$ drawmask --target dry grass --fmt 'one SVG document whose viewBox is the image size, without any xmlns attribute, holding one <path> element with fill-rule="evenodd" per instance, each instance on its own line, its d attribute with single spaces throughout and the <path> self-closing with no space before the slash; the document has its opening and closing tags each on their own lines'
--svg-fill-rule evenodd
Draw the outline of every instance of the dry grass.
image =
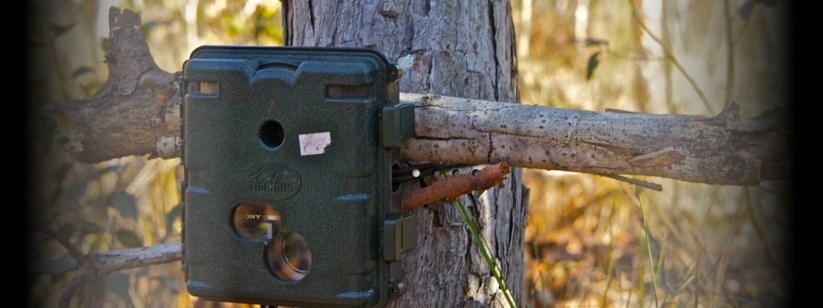
<svg viewBox="0 0 823 308">
<path fill-rule="evenodd" d="M 656 301 L 662 306 L 769 306 L 779 303 L 787 290 L 781 252 L 786 248 L 779 233 L 787 227 L 785 217 L 771 217 L 765 220 L 762 212 L 775 210 L 785 205 L 774 200 L 782 196 L 757 188 L 719 187 L 669 182 L 664 184 L 664 191 L 677 191 L 667 194 L 638 189 L 628 184 L 588 175 L 533 170 L 526 173 L 525 181 L 532 191 L 526 235 L 526 296 L 534 306 L 655 306 Z M 700 196 L 691 202 L 683 202 L 679 194 Z M 761 231 L 767 223 L 772 233 L 769 237 Z"/>
<path fill-rule="evenodd" d="M 555 306 L 565 307 L 732 306 L 754 307 L 779 305 L 785 299 L 787 285 L 785 268 L 788 195 L 788 182 L 772 182 L 749 188 L 713 186 L 653 178 L 646 179 L 663 184 L 664 192 L 639 189 L 629 184 L 597 176 L 554 171 L 529 170 L 523 174 L 531 193 L 526 231 L 526 303 L 536 307 Z M 728 74 L 723 69 L 724 50 L 708 48 L 724 41 L 722 3 L 712 5 L 711 1 L 689 1 L 685 7 L 667 7 L 665 2 L 645 1 L 637 10 L 649 31 L 671 31 L 657 35 L 661 41 L 649 39 L 632 15 L 631 2 L 577 2 L 581 7 L 561 6 L 565 1 L 514 0 L 516 28 L 530 30 L 530 43 L 519 45 L 521 93 L 524 102 L 558 107 L 597 110 L 612 108 L 634 111 L 706 113 L 704 104 L 686 78 L 676 70 L 668 69 L 660 44 L 665 43 L 696 81 L 718 110 L 724 105 L 717 98 L 727 96 L 747 101 L 739 101 L 750 114 L 776 102 L 767 98 L 782 90 L 760 74 L 776 68 L 754 62 L 753 50 L 735 51 L 738 79 L 743 79 L 736 88 L 705 86 L 723 83 Z M 750 46 L 777 46 L 779 40 L 771 40 L 742 31 L 738 43 Z M 600 51 L 601 60 L 591 80 L 586 80 L 586 65 L 591 54 Z M 762 16 L 750 18 L 748 27 L 775 27 Z M 609 46 L 584 46 L 586 37 L 608 40 Z M 524 25 L 523 7 L 532 7 L 532 25 Z M 731 23 L 737 29 L 743 29 L 739 16 Z M 757 87 L 761 98 L 751 95 L 751 87 Z M 779 14 L 763 9 L 760 14 Z M 705 31 L 695 33 L 695 25 Z"/>
</svg>

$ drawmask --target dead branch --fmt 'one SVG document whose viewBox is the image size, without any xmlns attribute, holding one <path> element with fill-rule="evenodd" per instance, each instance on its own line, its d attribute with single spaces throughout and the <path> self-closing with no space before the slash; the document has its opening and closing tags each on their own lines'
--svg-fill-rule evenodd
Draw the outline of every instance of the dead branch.
<svg viewBox="0 0 823 308">
<path fill-rule="evenodd" d="M 505 160 L 513 166 L 611 175 L 624 174 L 655 176 L 712 184 L 754 185 L 762 181 L 789 178 L 790 146 L 785 110 L 772 110 L 750 119 L 741 118 L 739 108 L 735 103 L 715 117 L 688 115 L 666 115 L 619 112 L 597 112 L 500 103 L 451 97 L 403 93 L 400 100 L 416 104 L 416 137 L 405 142 L 402 149 L 403 157 L 410 160 L 450 163 L 481 164 Z"/>
<path fill-rule="evenodd" d="M 470 164 L 486 164 L 505 160 L 515 167 L 550 169 L 600 174 L 656 176 L 712 184 L 753 185 L 766 180 L 785 179 L 789 177 L 790 138 L 785 113 L 779 110 L 767 112 L 755 118 L 742 119 L 735 103 L 715 117 L 687 115 L 661 115 L 638 113 L 595 112 L 492 102 L 452 97 L 403 93 L 400 100 L 416 105 L 416 138 L 405 141 L 401 154 L 407 160 Z M 179 147 L 179 88 L 174 75 L 157 68 L 138 29 L 141 20 L 135 13 L 112 8 L 110 20 L 112 27 L 107 58 L 111 71 L 109 80 L 92 99 L 75 103 L 51 105 L 47 112 L 57 122 L 58 132 L 55 143 L 81 161 L 94 162 L 130 155 L 177 156 Z"/>
<path fill-rule="evenodd" d="M 97 162 L 123 156 L 148 154 L 169 158 L 177 156 L 179 143 L 179 108 L 181 101 L 176 76 L 162 70 L 156 65 L 140 30 L 141 21 L 139 15 L 129 10 L 121 11 L 113 6 L 109 13 L 110 36 L 107 42 L 106 61 L 109 67 L 109 79 L 92 98 L 79 102 L 46 105 L 44 112 L 54 120 L 58 127 L 53 141 L 60 148 L 71 153 L 79 162 Z"/>
<path fill-rule="evenodd" d="M 30 265 L 29 271 L 33 274 L 53 274 L 77 271 L 59 300 L 59 307 L 67 307 L 73 296 L 82 284 L 89 280 L 105 276 L 113 272 L 159 264 L 174 262 L 181 260 L 181 243 L 164 244 L 148 247 L 118 250 L 90 254 L 55 260 L 36 262 Z"/>
<path fill-rule="evenodd" d="M 114 272 L 134 268 L 172 262 L 180 260 L 181 254 L 181 243 L 172 243 L 140 248 L 136 248 L 94 253 L 85 255 L 82 262 L 72 258 L 68 258 L 36 262 L 30 265 L 29 272 L 33 274 L 54 274 L 63 273 L 71 271 L 78 271 L 98 277 L 104 276 Z"/>
<path fill-rule="evenodd" d="M 464 194 L 480 190 L 485 190 L 498 184 L 507 177 L 510 171 L 510 167 L 505 161 L 500 163 L 488 166 L 482 170 L 477 175 L 469 174 L 451 176 L 435 182 L 431 185 L 424 188 L 411 191 L 402 196 L 401 207 L 403 211 L 412 211 L 420 207 L 437 201 L 454 199 Z"/>
<path fill-rule="evenodd" d="M 596 174 L 598 175 L 629 183 L 636 186 L 654 190 L 657 191 L 662 191 L 662 185 L 646 181 L 630 178 L 624 176 L 611 174 Z"/>
</svg>

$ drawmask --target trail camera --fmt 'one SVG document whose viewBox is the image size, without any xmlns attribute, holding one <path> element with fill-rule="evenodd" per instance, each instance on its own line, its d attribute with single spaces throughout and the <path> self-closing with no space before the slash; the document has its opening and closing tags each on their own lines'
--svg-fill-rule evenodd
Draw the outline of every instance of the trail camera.
<svg viewBox="0 0 823 308">
<path fill-rule="evenodd" d="M 392 169 L 399 157 L 398 149 L 403 139 L 413 134 L 413 105 L 399 103 L 398 71 L 381 53 L 366 49 L 338 49 L 204 46 L 194 51 L 183 67 L 183 161 L 185 168 L 184 194 L 183 263 L 188 290 L 191 294 L 212 300 L 285 305 L 313 305 L 379 306 L 403 289 L 400 257 L 416 242 L 413 217 L 400 214 L 397 188 L 392 181 Z"/>
</svg>

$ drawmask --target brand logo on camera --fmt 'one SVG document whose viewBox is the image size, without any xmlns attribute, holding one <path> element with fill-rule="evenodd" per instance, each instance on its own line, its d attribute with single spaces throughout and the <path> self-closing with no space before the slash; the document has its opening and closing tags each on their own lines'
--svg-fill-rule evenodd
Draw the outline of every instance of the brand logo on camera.
<svg viewBox="0 0 823 308">
<path fill-rule="evenodd" d="M 283 164 L 275 162 L 266 162 L 252 166 L 248 171 L 249 187 L 250 191 L 254 193 L 258 193 L 272 200 L 284 200 L 289 198 L 298 192 L 301 186 L 301 177 L 297 172 Z"/>
</svg>

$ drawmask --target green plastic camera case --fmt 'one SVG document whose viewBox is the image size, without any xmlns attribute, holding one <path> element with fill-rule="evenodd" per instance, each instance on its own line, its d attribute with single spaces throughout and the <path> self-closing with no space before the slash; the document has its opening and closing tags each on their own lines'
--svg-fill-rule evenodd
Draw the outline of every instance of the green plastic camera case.
<svg viewBox="0 0 823 308">
<path fill-rule="evenodd" d="M 413 131 L 413 107 L 398 103 L 397 69 L 381 53 L 367 49 L 213 46 L 204 46 L 195 50 L 183 68 L 183 148 L 182 155 L 184 167 L 183 263 L 188 291 L 194 295 L 213 300 L 303 306 L 381 306 L 393 295 L 402 291 L 402 270 L 398 261 L 403 252 L 415 244 L 413 218 L 399 214 L 399 198 L 391 180 L 391 169 L 398 156 L 398 144 Z"/>
</svg>

